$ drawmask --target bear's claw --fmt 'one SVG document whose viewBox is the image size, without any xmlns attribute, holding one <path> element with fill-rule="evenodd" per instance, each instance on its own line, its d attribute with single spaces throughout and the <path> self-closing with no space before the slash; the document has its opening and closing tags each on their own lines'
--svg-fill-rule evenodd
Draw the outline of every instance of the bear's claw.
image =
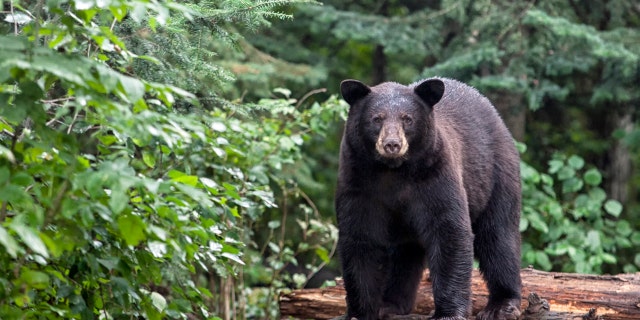
<svg viewBox="0 0 640 320">
<path fill-rule="evenodd" d="M 488 306 L 476 316 L 476 320 L 516 320 L 520 317 L 521 313 L 519 309 L 516 305 L 516 301 L 510 301 L 501 305 L 493 306 Z"/>
</svg>

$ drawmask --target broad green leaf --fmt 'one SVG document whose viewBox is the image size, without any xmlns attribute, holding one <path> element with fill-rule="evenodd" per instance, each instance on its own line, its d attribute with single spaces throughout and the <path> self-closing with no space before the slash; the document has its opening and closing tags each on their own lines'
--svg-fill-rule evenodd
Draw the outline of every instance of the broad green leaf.
<svg viewBox="0 0 640 320">
<path fill-rule="evenodd" d="M 560 160 L 556 160 L 558 159 L 554 160 L 550 160 L 549 163 L 549 168 L 548 172 L 552 174 L 553 174 L 557 173 L 560 169 L 564 167 L 564 163 Z"/>
<path fill-rule="evenodd" d="M 540 216 L 538 213 L 532 213 L 527 217 L 533 228 L 544 233 L 548 233 L 549 229 L 547 224 L 546 223 Z"/>
<path fill-rule="evenodd" d="M 154 225 L 150 225 L 147 227 L 150 232 L 158 237 L 160 240 L 165 241 L 167 240 L 167 231 L 164 229 L 160 227 Z"/>
<path fill-rule="evenodd" d="M 57 244 L 55 240 L 50 237 L 45 233 L 39 233 L 40 237 L 45 244 L 47 248 L 49 253 L 55 258 L 59 257 L 62 253 L 62 248 Z"/>
<path fill-rule="evenodd" d="M 223 187 L 225 188 L 226 192 L 226 194 L 230 196 L 232 198 L 238 200 L 241 198 L 237 191 L 236 186 L 227 182 L 223 182 Z"/>
<path fill-rule="evenodd" d="M 596 186 L 600 184 L 602 180 L 602 177 L 600 173 L 597 169 L 591 169 L 584 173 L 584 180 L 587 184 L 592 186 Z"/>
<path fill-rule="evenodd" d="M 133 103 L 137 101 L 142 98 L 145 92 L 145 85 L 140 80 L 130 77 L 121 75 L 119 78 L 120 85 L 122 86 L 121 90 L 125 95 L 125 96 L 128 101 Z"/>
<path fill-rule="evenodd" d="M 9 122 L 18 123 L 22 122 L 27 116 L 27 110 L 30 109 L 30 106 L 24 106 L 16 102 L 16 104 L 12 106 L 11 105 L 0 108 L 0 116 L 8 120 Z"/>
<path fill-rule="evenodd" d="M 562 185 L 562 189 L 563 193 L 572 193 L 581 190 L 584 184 L 582 180 L 581 180 L 576 177 L 570 177 L 563 181 Z"/>
<path fill-rule="evenodd" d="M 137 246 L 142 240 L 146 239 L 145 232 L 145 225 L 141 218 L 137 216 L 129 214 L 120 216 L 117 220 L 118 228 L 119 228 L 121 236 L 129 246 Z"/>
<path fill-rule="evenodd" d="M 14 155 L 12 151 L 9 149 L 1 145 L 0 146 L 0 157 L 4 158 L 11 162 L 11 163 L 15 163 L 16 160 Z"/>
<path fill-rule="evenodd" d="M 26 307 L 31 303 L 31 299 L 29 295 L 27 294 L 19 294 L 21 295 L 17 295 L 13 298 L 13 302 L 18 306 L 22 308 Z"/>
<path fill-rule="evenodd" d="M 14 12 L 16 13 L 8 14 L 6 15 L 4 21 L 13 24 L 18 24 L 20 25 L 28 23 L 33 20 L 30 16 L 19 12 Z"/>
<path fill-rule="evenodd" d="M 537 251 L 535 255 L 535 260 L 538 265 L 544 270 L 551 270 L 552 266 L 547 254 L 545 252 L 541 251 Z"/>
<path fill-rule="evenodd" d="M 11 177 L 11 181 L 12 183 L 22 187 L 27 187 L 33 183 L 34 182 L 33 177 L 25 172 L 22 171 L 15 174 Z"/>
<path fill-rule="evenodd" d="M 285 136 L 284 136 L 279 139 L 279 144 L 281 149 L 286 150 L 292 150 L 295 145 L 294 141 L 289 137 Z"/>
<path fill-rule="evenodd" d="M 167 307 L 167 302 L 165 298 L 160 294 L 154 291 L 155 292 L 151 292 L 150 296 L 152 304 L 158 311 L 164 311 Z"/>
<path fill-rule="evenodd" d="M 78 17 L 82 18 L 82 19 L 85 23 L 89 23 L 91 20 L 98 12 L 97 8 L 88 8 L 85 10 L 78 10 L 77 13 Z M 101 0 L 100 3 L 104 3 L 104 0 Z M 94 0 L 97 1 L 99 0 Z"/>
<path fill-rule="evenodd" d="M 631 242 L 635 245 L 640 245 L 640 231 L 634 231 L 630 238 Z"/>
<path fill-rule="evenodd" d="M 577 170 L 579 170 L 584 166 L 585 162 L 583 158 L 579 156 L 575 155 L 573 155 L 568 159 L 567 163 L 573 168 Z"/>
<path fill-rule="evenodd" d="M 280 221 L 281 220 L 273 220 L 268 222 L 268 226 L 270 229 L 274 229 L 279 228 L 281 224 Z"/>
<path fill-rule="evenodd" d="M 607 213 L 608 213 L 615 217 L 619 217 L 623 209 L 622 204 L 616 200 L 611 199 L 607 201 L 606 200 L 604 207 Z"/>
<path fill-rule="evenodd" d="M 124 190 L 120 184 L 114 184 L 110 195 L 109 202 L 109 206 L 113 213 L 117 214 L 121 212 L 126 208 L 129 203 L 129 197 L 127 194 L 126 190 Z"/>
<path fill-rule="evenodd" d="M 273 253 L 279 253 L 281 251 L 279 245 L 273 242 L 269 242 L 268 245 L 268 246 Z"/>
<path fill-rule="evenodd" d="M 633 230 L 630 223 L 628 221 L 624 220 L 618 220 L 616 224 L 616 232 L 620 235 L 624 237 L 628 237 L 632 234 Z"/>
<path fill-rule="evenodd" d="M 31 287 L 38 289 L 44 289 L 50 287 L 50 277 L 45 273 L 39 271 L 24 269 L 21 272 L 20 279 L 21 281 Z"/>
<path fill-rule="evenodd" d="M 328 251 L 327 249 L 323 247 L 318 247 L 320 248 L 316 248 L 315 252 L 318 257 L 325 263 L 329 263 L 330 259 L 329 254 L 328 256 Z"/>
<path fill-rule="evenodd" d="M 204 177 L 200 177 L 199 179 L 202 184 L 211 191 L 214 191 L 218 186 L 218 185 L 214 180 Z"/>
<path fill-rule="evenodd" d="M 559 255 L 563 255 L 569 252 L 570 248 L 570 245 L 567 243 L 560 243 L 556 245 L 549 248 L 547 251 L 550 254 L 558 256 Z"/>
<path fill-rule="evenodd" d="M 227 129 L 226 125 L 224 123 L 220 122 L 213 122 L 211 125 L 211 129 L 218 132 L 225 132 Z"/>
<path fill-rule="evenodd" d="M 521 163 L 521 167 L 520 170 L 522 178 L 525 181 L 532 181 L 533 183 L 537 183 L 539 182 L 541 178 L 539 172 L 532 167 L 524 163 Z"/>
<path fill-rule="evenodd" d="M 562 181 L 571 178 L 575 177 L 575 175 L 576 173 L 574 168 L 568 166 L 564 166 L 558 171 L 557 176 L 559 181 L 560 180 Z"/>
<path fill-rule="evenodd" d="M 0 226 L 0 244 L 1 244 L 5 247 L 6 251 L 11 257 L 16 258 L 17 254 L 20 249 L 18 244 L 14 239 L 7 231 L 4 227 Z"/>
<path fill-rule="evenodd" d="M 66 56 L 52 51 L 46 55 L 36 56 L 30 65 L 21 65 L 30 69 L 50 73 L 60 78 L 78 85 L 85 86 L 85 80 L 92 78 L 89 71 L 94 64 L 92 61 L 86 59 L 73 56 Z"/>
<path fill-rule="evenodd" d="M 607 197 L 606 192 L 601 188 L 597 187 L 590 190 L 589 191 L 589 197 L 595 201 L 600 203 L 604 201 Z"/>
<path fill-rule="evenodd" d="M 154 154 L 151 152 L 145 151 L 142 153 L 142 157 L 143 161 L 148 167 L 153 168 L 155 167 L 156 162 Z"/>
<path fill-rule="evenodd" d="M 110 257 L 106 257 L 103 259 L 99 258 L 95 260 L 101 265 L 108 269 L 107 270 L 111 271 L 115 269 L 120 261 L 120 258 L 112 256 L 108 256 Z"/>
<path fill-rule="evenodd" d="M 148 244 L 148 248 L 152 255 L 157 258 L 162 258 L 167 252 L 167 248 L 165 243 L 164 242 L 156 241 L 150 241 Z"/>
<path fill-rule="evenodd" d="M 616 236 L 615 238 L 615 242 L 618 247 L 623 248 L 631 248 L 633 245 L 631 241 L 626 237 L 620 236 Z"/>
<path fill-rule="evenodd" d="M 548 206 L 548 211 L 551 216 L 553 216 L 553 218 L 557 220 L 561 219 L 563 215 L 563 211 L 561 206 L 558 202 L 552 201 L 554 202 L 550 202 Z"/>
<path fill-rule="evenodd" d="M 589 230 L 591 231 L 587 232 L 586 243 L 590 248 L 593 252 L 594 251 L 601 247 L 601 239 L 600 232 L 595 230 Z"/>
<path fill-rule="evenodd" d="M 246 265 L 238 255 L 229 253 L 228 252 L 224 252 L 220 255 L 235 262 L 241 265 Z"/>
<path fill-rule="evenodd" d="M 114 17 L 118 20 L 116 21 L 122 21 L 122 19 L 126 16 L 127 12 L 127 7 L 123 5 L 123 6 L 110 5 L 109 8 Z M 143 7 L 144 9 L 144 6 L 139 5 L 136 7 Z"/>
<path fill-rule="evenodd" d="M 95 7 L 96 1 L 94 0 L 76 0 L 75 2 L 74 0 L 76 10 L 86 10 L 92 8 L 94 5 Z"/>
<path fill-rule="evenodd" d="M 31 228 L 24 225 L 14 223 L 10 225 L 10 228 L 15 231 L 24 243 L 34 252 L 44 257 L 45 258 L 49 258 L 49 253 L 44 243 L 38 235 L 37 231 Z"/>
<path fill-rule="evenodd" d="M 3 166 L 1 167 L 0 168 L 0 185 L 5 183 L 10 180 L 9 179 L 11 174 L 8 166 Z"/>
<path fill-rule="evenodd" d="M 196 186 L 198 182 L 198 176 L 188 175 L 182 172 L 175 170 L 169 170 L 168 175 L 172 181 L 185 184 L 192 186 Z"/>
<path fill-rule="evenodd" d="M 524 217 L 521 217 L 520 219 L 519 230 L 521 232 L 527 231 L 529 224 L 528 220 Z"/>
</svg>

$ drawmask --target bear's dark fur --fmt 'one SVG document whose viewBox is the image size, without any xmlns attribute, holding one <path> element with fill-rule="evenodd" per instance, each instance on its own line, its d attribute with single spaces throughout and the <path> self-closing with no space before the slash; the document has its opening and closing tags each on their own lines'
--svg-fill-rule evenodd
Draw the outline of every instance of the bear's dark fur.
<svg viewBox="0 0 640 320">
<path fill-rule="evenodd" d="M 344 80 L 341 85 L 342 97 L 351 105 L 341 145 L 339 176 L 335 202 L 339 229 L 339 247 L 348 306 L 347 319 L 382 319 L 394 314 L 408 314 L 413 308 L 418 284 L 425 266 L 429 265 L 435 304 L 433 319 L 466 319 L 470 312 L 470 281 L 474 252 L 490 291 L 489 303 L 477 319 L 513 319 L 518 318 L 521 293 L 519 224 L 521 188 L 519 173 L 519 156 L 511 136 L 495 109 L 488 100 L 474 89 L 458 81 L 441 78 L 432 78 L 407 86 L 388 82 L 370 88 L 357 80 Z"/>
</svg>

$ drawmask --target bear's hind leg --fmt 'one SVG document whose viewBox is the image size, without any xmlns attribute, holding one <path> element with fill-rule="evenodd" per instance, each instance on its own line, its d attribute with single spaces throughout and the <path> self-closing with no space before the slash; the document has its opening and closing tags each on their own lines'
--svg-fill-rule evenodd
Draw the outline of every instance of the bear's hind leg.
<svg viewBox="0 0 640 320">
<path fill-rule="evenodd" d="M 475 235 L 474 244 L 474 252 L 479 261 L 479 266 L 489 290 L 489 301 L 484 310 L 477 315 L 476 320 L 516 320 L 520 315 L 521 291 L 520 264 L 520 236 L 518 226 L 519 222 L 520 200 L 515 194 L 516 190 L 504 193 L 503 186 L 496 186 L 496 189 L 487 209 L 473 224 L 473 230 Z"/>
<path fill-rule="evenodd" d="M 404 315 L 409 314 L 412 310 L 415 302 L 418 286 L 424 270 L 425 264 L 425 249 L 417 243 L 404 243 L 391 248 L 390 258 L 390 268 L 386 282 L 383 298 L 383 307 L 380 311 L 380 318 L 383 319 L 391 315 Z"/>
</svg>

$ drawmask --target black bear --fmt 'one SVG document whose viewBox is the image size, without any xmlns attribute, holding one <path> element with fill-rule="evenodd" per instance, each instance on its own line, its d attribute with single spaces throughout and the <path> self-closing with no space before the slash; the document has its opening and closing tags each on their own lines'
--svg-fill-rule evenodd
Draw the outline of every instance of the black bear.
<svg viewBox="0 0 640 320">
<path fill-rule="evenodd" d="M 342 265 L 347 304 L 347 319 L 370 320 L 411 313 L 414 305 L 419 281 L 426 265 L 430 268 L 435 308 L 432 319 L 465 320 L 470 314 L 470 285 L 474 253 L 490 292 L 489 303 L 476 319 L 516 319 L 520 314 L 521 283 L 520 276 L 520 236 L 518 228 L 520 219 L 521 191 L 518 154 L 512 137 L 492 104 L 475 89 L 455 80 L 440 78 L 431 78 L 408 86 L 389 82 L 370 87 L 356 80 L 346 80 L 341 83 L 341 94 L 350 107 L 341 146 L 338 181 L 335 202 L 339 231 L 338 247 Z"/>
</svg>

